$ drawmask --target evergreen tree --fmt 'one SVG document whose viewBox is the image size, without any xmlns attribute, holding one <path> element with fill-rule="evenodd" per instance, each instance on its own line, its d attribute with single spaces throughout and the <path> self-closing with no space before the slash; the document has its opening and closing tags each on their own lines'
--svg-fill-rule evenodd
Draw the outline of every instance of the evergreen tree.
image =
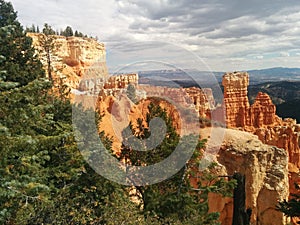
<svg viewBox="0 0 300 225">
<path fill-rule="evenodd" d="M 46 23 L 44 24 L 43 33 L 44 35 L 39 36 L 39 43 L 43 50 L 40 54 L 44 54 L 46 58 L 47 64 L 47 75 L 49 80 L 52 81 L 53 81 L 52 70 L 52 59 L 54 52 L 55 46 L 55 42 L 54 44 L 55 39 L 53 35 L 55 35 L 55 31 L 52 29 L 53 28 Z"/>
<path fill-rule="evenodd" d="M 64 32 L 63 31 L 64 36 L 69 37 L 74 35 L 73 32 L 72 28 L 69 26 L 67 26 Z"/>
<path fill-rule="evenodd" d="M 284 213 L 286 216 L 291 217 L 300 217 L 300 194 L 292 194 L 292 197 L 289 201 L 285 200 L 281 202 L 277 205 L 277 209 Z M 296 184 L 295 184 L 297 190 L 298 189 L 299 191 L 300 187 Z M 297 223 L 300 224 L 300 222 Z"/>
<path fill-rule="evenodd" d="M 52 82 L 38 77 L 43 74 L 42 68 L 36 69 L 29 74 L 32 78 L 21 86 L 10 81 L 10 77 L 15 75 L 14 71 L 8 71 L 1 67 L 0 73 L 6 75 L 0 81 L 1 86 L 0 99 L 0 151 L 1 155 L 0 162 L 0 224 L 101 224 L 112 224 L 111 214 L 115 206 L 120 207 L 119 222 L 122 217 L 122 209 L 132 209 L 132 214 L 136 207 L 129 201 L 125 191 L 121 187 L 102 178 L 91 169 L 85 161 L 77 148 L 77 144 L 74 139 L 71 121 L 71 105 L 68 99 L 64 97 L 64 90 L 59 98 L 49 95 Z M 14 41 L 14 45 L 7 45 L 7 52 L 1 52 L 1 59 L 9 65 L 10 50 L 20 49 L 27 52 L 19 38 L 24 38 L 22 27 L 18 26 L 20 36 L 13 36 L 8 33 L 2 36 L 1 41 L 9 43 Z M 18 25 L 16 18 L 11 5 L 2 1 L 0 7 L 1 12 L 8 10 L 10 13 L 1 15 L 1 22 L 8 21 L 13 24 L 6 24 L 0 28 L 2 32 L 11 32 L 7 27 L 13 27 Z M 23 66 L 23 58 L 15 58 L 14 67 Z M 79 107 L 82 112 L 82 122 L 87 112 Z M 31 55 L 29 62 L 35 61 L 35 57 Z M 102 139 L 106 139 L 104 134 L 100 134 Z M 8 15 L 9 19 L 5 18 L 2 15 Z M 107 145 L 111 143 L 106 140 Z"/>
<path fill-rule="evenodd" d="M 202 181 L 198 183 L 197 187 L 192 186 L 190 182 L 191 177 L 199 167 L 200 157 L 200 149 L 205 142 L 201 141 L 197 145 L 197 149 L 194 154 L 192 159 L 176 174 L 172 177 L 160 183 L 142 187 L 136 186 L 141 203 L 141 208 L 143 208 L 143 213 L 145 217 L 158 218 L 161 224 L 218 224 L 218 213 L 208 213 L 208 192 L 217 192 L 226 195 L 230 195 L 234 186 L 234 182 L 227 182 L 209 173 L 202 175 Z M 130 129 L 125 129 L 123 133 L 124 145 L 123 143 L 119 159 L 135 166 L 143 166 L 157 163 L 169 156 L 175 149 L 179 142 L 179 136 L 172 124 L 171 120 L 168 116 L 166 111 L 161 108 L 155 101 L 149 105 L 145 125 L 142 119 L 138 119 L 136 128 L 130 123 Z M 165 137 L 161 143 L 151 151 L 135 151 L 132 147 L 128 147 L 128 143 L 134 143 L 135 147 L 139 146 L 140 150 L 144 148 L 149 149 L 141 141 L 153 135 L 154 142 L 161 135 L 161 131 L 149 131 L 149 122 L 156 117 L 162 118 L 165 122 L 167 127 Z M 192 147 L 196 137 L 188 136 L 183 137 L 185 145 L 183 149 L 188 149 Z M 212 186 L 206 186 L 202 184 L 209 182 L 215 184 Z M 181 156 L 186 152 L 180 152 Z"/>
<path fill-rule="evenodd" d="M 27 37 L 24 32 L 22 27 L 16 19 L 16 13 L 13 8 L 11 4 L 4 1 L 0 0 L 0 65 L 0 80 L 8 82 L 13 82 L 19 85 L 25 85 L 34 80 L 38 76 L 43 76 L 42 69 L 42 65 L 35 55 L 35 51 L 32 46 L 32 42 L 31 38 Z"/>
<path fill-rule="evenodd" d="M 44 26 L 43 30 L 42 30 L 44 34 L 48 36 L 49 35 L 55 35 L 56 34 L 55 30 L 53 30 L 51 26 L 46 23 L 45 22 Z"/>
</svg>

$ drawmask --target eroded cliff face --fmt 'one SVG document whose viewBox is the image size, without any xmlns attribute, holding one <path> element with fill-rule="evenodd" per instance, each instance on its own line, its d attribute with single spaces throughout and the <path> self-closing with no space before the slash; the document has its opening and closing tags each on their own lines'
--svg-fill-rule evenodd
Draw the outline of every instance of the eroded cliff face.
<svg viewBox="0 0 300 225">
<path fill-rule="evenodd" d="M 197 87 L 183 88 L 174 88 L 158 86 L 140 85 L 138 88 L 145 96 L 150 97 L 158 97 L 167 101 L 170 101 L 170 103 L 180 107 L 184 107 L 189 109 L 193 109 L 197 112 L 199 117 L 204 118 L 211 118 L 211 112 L 215 107 L 215 103 L 213 94 L 211 88 L 205 88 L 201 89 Z"/>
<path fill-rule="evenodd" d="M 224 102 L 226 113 L 226 123 L 228 127 L 244 127 L 250 123 L 249 112 L 250 107 L 249 102 L 247 95 L 248 91 L 247 88 L 249 84 L 249 77 L 248 73 L 244 72 L 234 72 L 232 73 L 226 73 L 223 77 L 222 84 L 224 87 Z"/>
<path fill-rule="evenodd" d="M 281 120 L 280 119 L 276 114 L 276 108 L 268 94 L 260 92 L 257 95 L 257 96 L 253 105 L 251 105 L 250 112 L 251 121 L 249 125 L 255 127 L 255 128 L 259 128 L 263 127 L 267 125 L 271 125 L 280 124 Z"/>
<path fill-rule="evenodd" d="M 251 224 L 260 225 L 282 225 L 287 224 L 287 220 L 282 213 L 276 210 L 276 205 L 281 201 L 287 198 L 289 194 L 288 175 L 288 158 L 286 150 L 263 144 L 256 136 L 246 132 L 230 129 L 226 129 L 221 148 L 217 157 L 220 169 L 217 170 L 219 175 L 233 175 L 236 171 L 246 176 L 246 208 L 252 208 Z M 222 225 L 232 225 L 233 198 L 224 198 L 219 195 L 211 193 L 209 196 L 209 211 L 214 212 L 216 211 L 221 213 L 220 218 Z M 206 129 L 201 130 L 202 137 L 206 137 L 210 131 Z M 220 133 L 222 128 L 218 128 Z"/>
<path fill-rule="evenodd" d="M 108 72 L 106 64 L 106 53 L 104 44 L 98 42 L 94 39 L 90 38 L 72 37 L 67 37 L 55 35 L 51 35 L 48 37 L 41 33 L 28 33 L 27 35 L 33 39 L 33 46 L 37 49 L 40 59 L 45 67 L 46 72 L 48 69 L 48 57 L 50 57 L 52 74 L 54 81 L 59 78 L 63 79 L 63 83 L 73 89 L 78 89 L 80 80 L 84 77 L 108 77 Z M 45 48 L 45 41 L 48 41 L 48 45 L 50 45 L 50 49 L 48 52 Z"/>
<path fill-rule="evenodd" d="M 242 73 L 237 73 L 240 75 L 232 74 L 225 74 L 223 80 L 224 90 L 232 94 L 224 94 L 224 103 L 227 110 L 226 115 L 227 116 L 226 121 L 228 127 L 237 128 L 250 132 L 258 136 L 259 140 L 266 144 L 275 146 L 286 150 L 288 154 L 289 164 L 289 179 L 290 193 L 298 193 L 300 192 L 293 187 L 295 183 L 299 185 L 300 178 L 299 174 L 300 170 L 300 125 L 296 123 L 296 121 L 292 119 L 281 119 L 276 114 L 276 108 L 267 94 L 259 92 L 253 105 L 249 106 L 248 100 L 246 96 L 247 90 L 247 86 L 248 74 Z M 237 104 L 238 101 L 245 101 L 241 104 Z"/>
<path fill-rule="evenodd" d="M 224 92 L 224 102 L 226 109 L 226 121 L 228 127 L 237 128 L 241 128 L 257 135 L 262 142 L 267 144 L 276 146 L 280 148 L 283 148 L 289 152 L 289 162 L 293 164 L 298 168 L 300 168 L 300 125 L 298 125 L 294 119 L 281 119 L 276 114 L 276 108 L 267 94 L 259 92 L 253 105 L 249 106 L 245 101 L 249 100 L 246 95 L 248 83 L 246 82 L 248 79 L 248 74 L 244 73 L 238 73 L 234 74 L 230 73 L 231 74 L 225 74 L 223 78 Z M 232 102 L 237 102 L 240 101 L 244 101 L 244 103 L 240 104 L 232 104 Z M 236 121 L 244 121 L 246 123 L 237 123 Z M 225 93 L 230 92 L 231 94 Z"/>
</svg>

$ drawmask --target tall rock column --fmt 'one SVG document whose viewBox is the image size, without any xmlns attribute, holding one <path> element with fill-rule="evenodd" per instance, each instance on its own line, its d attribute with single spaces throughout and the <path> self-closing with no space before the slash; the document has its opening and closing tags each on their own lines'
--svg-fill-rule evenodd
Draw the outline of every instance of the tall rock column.
<svg viewBox="0 0 300 225">
<path fill-rule="evenodd" d="M 222 84 L 224 87 L 224 101 L 226 112 L 226 123 L 228 127 L 243 127 L 250 124 L 250 120 L 249 111 L 250 107 L 247 95 L 247 88 L 249 84 L 249 76 L 247 72 L 234 72 L 232 73 L 225 73 L 223 76 Z"/>
<path fill-rule="evenodd" d="M 251 109 L 250 111 L 252 126 L 256 127 L 254 128 L 259 128 L 263 126 L 264 125 L 271 125 L 278 121 L 279 119 L 277 115 L 276 117 L 276 108 L 268 94 L 260 92 L 259 92 L 257 96 L 253 105 L 251 105 Z"/>
</svg>

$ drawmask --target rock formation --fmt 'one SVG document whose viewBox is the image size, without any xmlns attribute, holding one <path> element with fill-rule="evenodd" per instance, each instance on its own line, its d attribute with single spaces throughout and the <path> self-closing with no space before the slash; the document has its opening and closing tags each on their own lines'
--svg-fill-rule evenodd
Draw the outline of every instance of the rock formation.
<svg viewBox="0 0 300 225">
<path fill-rule="evenodd" d="M 224 101 L 226 113 L 226 123 L 228 127 L 244 127 L 250 123 L 249 111 L 250 107 L 249 102 L 247 95 L 247 88 L 249 84 L 249 77 L 248 73 L 244 72 L 236 72 L 232 73 L 226 73 L 223 77 L 222 85 L 224 86 Z"/>
<path fill-rule="evenodd" d="M 138 74 L 136 73 L 134 74 L 122 74 L 114 76 L 109 77 L 104 86 L 105 89 L 109 89 L 120 88 L 120 89 L 125 88 L 129 85 L 127 84 L 132 84 L 135 86 L 139 85 L 138 84 Z"/>
<path fill-rule="evenodd" d="M 249 101 L 247 96 L 248 90 L 249 80 L 249 76 L 247 72 L 236 72 L 232 73 L 226 73 L 223 77 L 222 85 L 224 86 L 224 103 L 226 111 L 226 123 L 227 127 L 237 128 L 240 127 L 248 129 L 265 127 L 267 125 L 272 125 L 280 123 L 280 118 L 276 114 L 276 107 L 272 102 L 270 97 L 265 93 L 259 92 L 255 100 L 254 104 L 250 106 Z"/>
<path fill-rule="evenodd" d="M 48 37 L 41 33 L 28 33 L 27 35 L 33 39 L 33 45 L 36 49 L 41 61 L 47 71 L 47 52 L 45 51 L 44 40 L 48 38 L 51 43 L 51 47 L 49 54 L 51 61 L 51 69 L 53 74 L 53 78 L 63 78 L 65 84 L 74 89 L 77 89 L 80 81 L 83 76 L 88 77 L 108 77 L 108 72 L 106 64 L 106 53 L 104 45 L 91 38 L 71 37 L 67 37 L 55 35 L 51 35 Z"/>
<path fill-rule="evenodd" d="M 212 91 L 210 88 L 205 88 L 201 89 L 196 87 L 184 88 L 172 88 L 168 87 L 156 86 L 140 85 L 139 90 L 143 92 L 148 97 L 158 97 L 170 102 L 178 106 L 185 107 L 191 109 L 195 109 L 200 117 L 205 118 L 211 118 L 211 112 L 215 107 L 215 103 Z"/>
<path fill-rule="evenodd" d="M 295 120 L 291 119 L 287 119 L 283 120 L 276 115 L 276 108 L 267 94 L 259 92 L 253 105 L 249 106 L 247 95 L 247 87 L 249 78 L 247 73 L 227 73 L 223 76 L 224 94 L 224 102 L 226 110 L 226 121 L 228 127 L 237 128 L 241 128 L 257 135 L 262 142 L 267 144 L 276 146 L 280 148 L 283 148 L 289 152 L 289 162 L 300 168 L 300 125 L 297 125 Z M 239 101 L 243 103 L 238 104 Z"/>
<path fill-rule="evenodd" d="M 242 73 L 228 73 L 223 76 L 224 94 L 224 102 L 226 110 L 226 121 L 228 127 L 237 128 L 250 132 L 258 136 L 261 141 L 266 144 L 275 146 L 287 150 L 289 161 L 289 179 L 290 193 L 299 193 L 299 190 L 294 189 L 294 184 L 300 184 L 300 125 L 296 123 L 296 121 L 292 119 L 281 119 L 276 114 L 276 108 L 267 94 L 259 92 L 253 105 L 249 106 L 248 99 L 246 96 L 248 82 L 248 74 Z"/>
<path fill-rule="evenodd" d="M 275 147 L 263 144 L 256 136 L 246 132 L 230 129 L 226 129 L 225 135 L 223 139 L 223 143 L 219 152 L 217 159 L 220 169 L 219 175 L 233 175 L 236 171 L 246 176 L 246 208 L 252 208 L 251 224 L 264 225 L 283 225 L 287 222 L 283 214 L 275 209 L 277 203 L 287 198 L 289 193 L 288 178 L 288 157 L 285 150 Z M 211 193 L 209 196 L 209 211 L 213 212 L 217 211 L 221 213 L 220 219 L 222 225 L 231 225 L 232 221 L 232 206 L 233 208 L 232 198 L 224 198 L 216 194 Z M 201 136 L 205 138 L 209 133 L 208 128 L 201 130 Z M 222 128 L 217 128 L 221 131 Z"/>
<path fill-rule="evenodd" d="M 120 74 L 120 75 L 105 77 L 100 77 L 90 78 L 86 79 L 84 78 L 80 81 L 79 88 L 80 91 L 85 92 L 91 95 L 104 95 L 109 96 L 111 95 L 116 96 L 122 90 L 126 89 L 129 84 L 133 84 L 136 88 L 138 85 L 138 74 Z"/>
<path fill-rule="evenodd" d="M 276 114 L 276 108 L 268 94 L 260 92 L 257 95 L 257 96 L 253 105 L 251 105 L 250 112 L 251 119 L 251 123 L 248 125 L 258 128 L 264 127 L 266 125 L 273 125 L 278 124 L 281 122 L 279 117 Z"/>
<path fill-rule="evenodd" d="M 108 77 L 108 70 L 106 64 L 106 52 L 104 44 L 97 42 L 94 38 L 69 37 L 54 35 L 47 36 L 41 33 L 28 33 L 27 35 L 33 39 L 33 45 L 36 49 L 42 63 L 47 71 L 48 63 L 47 57 L 50 56 L 50 64 L 53 78 L 54 86 L 60 85 L 59 79 L 63 79 L 63 84 L 74 90 L 78 90 L 90 95 L 117 95 L 120 91 L 120 89 L 125 89 L 130 83 L 137 86 L 138 82 L 138 74 L 122 74 Z M 48 54 L 45 49 L 45 40 L 49 40 L 51 48 Z"/>
</svg>

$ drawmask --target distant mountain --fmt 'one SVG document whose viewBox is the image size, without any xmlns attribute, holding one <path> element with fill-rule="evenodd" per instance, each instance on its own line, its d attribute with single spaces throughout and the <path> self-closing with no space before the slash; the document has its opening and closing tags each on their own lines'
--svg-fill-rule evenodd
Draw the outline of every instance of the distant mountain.
<svg viewBox="0 0 300 225">
<path fill-rule="evenodd" d="M 257 93 L 261 91 L 268 94 L 271 98 L 273 102 L 276 106 L 277 111 L 277 115 L 283 118 L 293 118 L 300 122 L 300 81 L 289 81 L 283 80 L 285 81 L 268 82 L 252 85 L 249 86 L 248 91 L 248 96 L 251 104 L 256 97 Z"/>
<path fill-rule="evenodd" d="M 278 67 L 274 68 L 257 70 L 251 70 L 247 71 L 250 76 L 250 85 L 248 89 L 248 98 L 252 104 L 258 92 L 263 92 L 269 94 L 273 102 L 277 107 L 277 114 L 281 117 L 285 118 L 288 117 L 296 119 L 300 123 L 300 68 L 289 68 Z M 216 90 L 221 87 L 222 77 L 225 72 L 214 72 L 190 70 L 157 70 L 153 71 L 143 71 L 139 72 L 140 79 L 138 83 L 145 84 L 149 84 L 158 86 L 181 87 L 189 87 L 193 86 L 208 87 Z M 223 99 L 216 99 L 217 102 L 221 102 Z"/>
<path fill-rule="evenodd" d="M 208 86 L 212 84 L 217 82 L 221 83 L 224 72 L 203 71 L 199 71 L 191 69 L 184 70 L 164 70 L 142 71 L 139 72 L 140 79 L 140 83 L 156 85 L 174 86 L 174 82 L 180 85 L 187 86 L 196 86 L 199 84 L 202 86 Z M 248 70 L 250 77 L 250 84 L 257 84 L 266 82 L 287 81 L 300 81 L 300 68 L 291 68 L 275 67 L 277 68 L 272 68 L 257 70 Z"/>
<path fill-rule="evenodd" d="M 253 102 L 255 98 L 257 93 L 260 91 L 269 94 L 272 99 L 273 103 L 277 105 L 282 104 L 282 103 L 294 100 L 300 100 L 300 81 L 276 81 L 274 82 L 268 82 L 252 85 L 249 86 L 248 91 L 248 95 L 251 103 L 252 102 Z"/>
<path fill-rule="evenodd" d="M 257 70 L 252 70 L 246 71 L 249 73 L 250 77 L 250 81 L 252 84 L 255 83 L 260 83 L 272 81 L 272 82 L 279 81 L 300 81 L 300 68 L 291 68 L 275 67 L 277 68 L 272 68 Z"/>
</svg>

